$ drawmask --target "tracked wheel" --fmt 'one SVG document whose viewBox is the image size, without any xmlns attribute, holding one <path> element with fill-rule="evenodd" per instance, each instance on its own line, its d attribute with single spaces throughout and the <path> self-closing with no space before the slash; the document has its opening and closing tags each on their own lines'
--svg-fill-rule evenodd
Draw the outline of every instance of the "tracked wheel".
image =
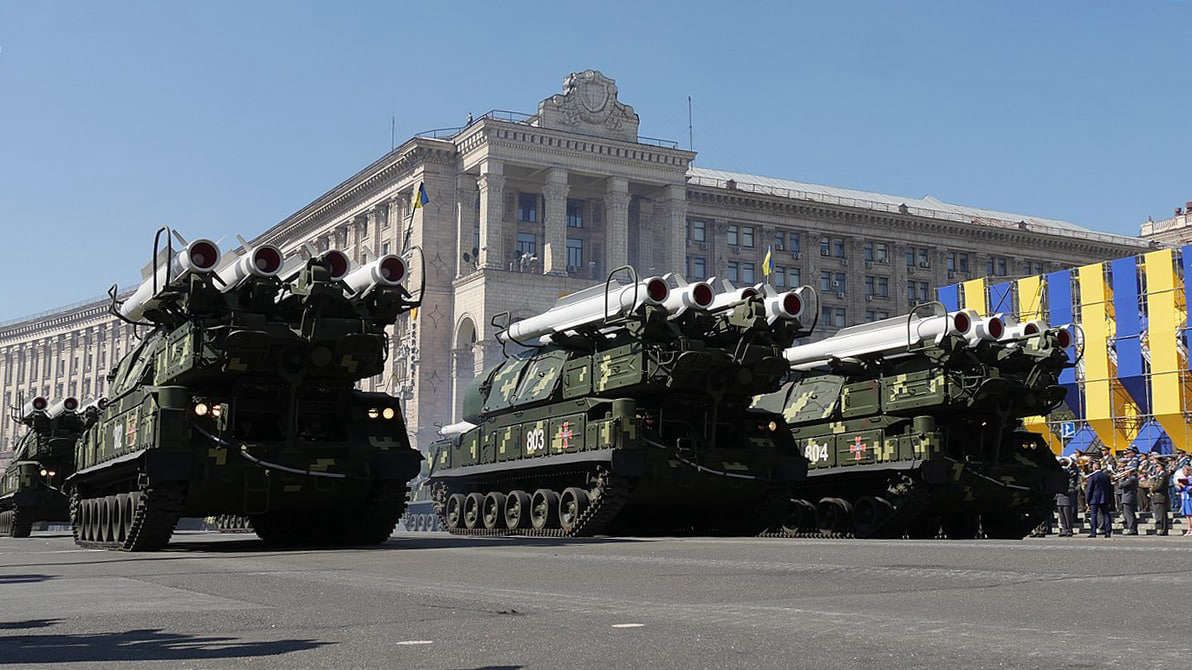
<svg viewBox="0 0 1192 670">
<path fill-rule="evenodd" d="M 463 521 L 464 511 L 465 496 L 457 493 L 449 496 L 446 503 L 446 509 L 445 516 L 447 525 L 449 529 L 454 530 L 462 529 L 464 525 Z"/>
<path fill-rule="evenodd" d="M 564 531 L 571 532 L 575 527 L 590 503 L 590 497 L 586 490 L 576 487 L 570 487 L 565 489 L 559 499 L 559 520 L 560 526 Z"/>
<path fill-rule="evenodd" d="M 466 496 L 463 509 L 463 516 L 464 526 L 469 529 L 475 529 L 483 526 L 483 514 L 482 509 L 484 504 L 485 494 L 474 492 Z"/>
<path fill-rule="evenodd" d="M 976 538 L 979 530 L 979 516 L 975 513 L 971 513 L 963 512 L 950 515 L 944 518 L 942 524 L 945 535 L 950 539 L 972 539 Z"/>
<path fill-rule="evenodd" d="M 893 536 L 892 530 L 888 527 L 894 512 L 894 505 L 884 498 L 872 496 L 861 496 L 854 505 L 853 516 L 853 523 L 856 536 L 860 538 L 887 538 Z"/>
<path fill-rule="evenodd" d="M 787 523 L 783 527 L 783 531 L 788 534 L 794 534 L 806 531 L 816 530 L 816 505 L 805 499 L 792 499 Z"/>
<path fill-rule="evenodd" d="M 496 492 L 490 492 L 484 497 L 482 505 L 482 519 L 484 528 L 492 530 L 501 529 L 505 528 L 505 517 L 507 497 L 504 493 Z"/>
<path fill-rule="evenodd" d="M 848 501 L 841 498 L 822 498 L 817 506 L 816 511 L 817 526 L 820 532 L 831 535 L 846 534 L 852 527 L 852 520 L 853 506 Z"/>
<path fill-rule="evenodd" d="M 559 495 L 551 489 L 538 489 L 533 496 L 531 506 L 531 526 L 537 530 L 559 528 Z"/>
<path fill-rule="evenodd" d="M 527 492 L 520 490 L 515 490 L 510 492 L 506 498 L 505 507 L 505 526 L 510 529 L 526 529 L 532 527 L 531 519 L 532 497 Z"/>
</svg>

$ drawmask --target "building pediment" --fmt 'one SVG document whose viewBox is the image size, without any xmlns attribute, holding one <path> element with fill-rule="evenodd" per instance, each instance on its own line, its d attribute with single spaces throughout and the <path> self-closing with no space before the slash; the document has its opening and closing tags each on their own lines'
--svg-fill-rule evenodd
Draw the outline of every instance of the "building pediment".
<svg viewBox="0 0 1192 670">
<path fill-rule="evenodd" d="M 569 74 L 564 80 L 562 93 L 551 96 L 539 103 L 537 125 L 601 137 L 636 142 L 640 119 L 631 107 L 618 101 L 618 90 L 614 81 L 595 69 Z"/>
</svg>

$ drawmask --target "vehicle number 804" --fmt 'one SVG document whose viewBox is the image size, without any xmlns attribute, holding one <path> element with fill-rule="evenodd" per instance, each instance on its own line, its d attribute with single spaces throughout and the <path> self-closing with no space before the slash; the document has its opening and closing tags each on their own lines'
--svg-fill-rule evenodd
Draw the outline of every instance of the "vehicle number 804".
<svg viewBox="0 0 1192 670">
<path fill-rule="evenodd" d="M 804 458 L 812 462 L 828 461 L 828 452 L 827 443 L 821 444 L 816 444 L 812 443 L 805 446 L 804 451 Z"/>
<path fill-rule="evenodd" d="M 528 430 L 526 433 L 526 453 L 532 453 L 545 449 L 545 431 L 541 428 Z"/>
</svg>

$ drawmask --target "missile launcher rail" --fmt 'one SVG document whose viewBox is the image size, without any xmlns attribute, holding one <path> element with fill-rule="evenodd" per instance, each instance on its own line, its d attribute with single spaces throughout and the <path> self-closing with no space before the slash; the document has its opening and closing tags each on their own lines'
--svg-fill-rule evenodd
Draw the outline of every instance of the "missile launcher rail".
<svg viewBox="0 0 1192 670">
<path fill-rule="evenodd" d="M 782 293 L 764 285 L 737 290 L 725 282 L 718 296 L 711 281 L 688 283 L 676 274 L 639 281 L 632 267 L 612 271 L 604 284 L 564 298 L 546 312 L 514 322 L 503 314 L 492 319 L 498 342 L 526 347 L 477 379 L 464 398 L 463 421 L 444 428 L 442 439 L 430 445 L 431 468 L 427 477 L 439 522 L 452 533 L 581 536 L 608 533 L 683 533 L 752 534 L 781 523 L 790 486 L 805 476 L 806 463 L 779 417 L 758 420 L 745 413 L 754 394 L 776 389 L 786 373 L 782 349 L 811 332 L 818 309 L 816 294 L 808 286 Z"/>
<path fill-rule="evenodd" d="M 67 397 L 50 404 L 46 398 L 38 396 L 25 403 L 19 415 L 12 418 L 27 427 L 0 479 L 0 536 L 28 537 L 36 522 L 64 522 L 69 520 L 68 497 L 62 490 L 62 482 L 73 473 L 74 465 L 74 444 L 85 427 L 91 408 L 80 411 L 78 399 Z"/>
<path fill-rule="evenodd" d="M 929 303 L 903 317 L 847 328 L 819 342 L 787 349 L 783 354 L 796 376 L 776 393 L 759 397 L 753 408 L 763 416 L 781 416 L 809 462 L 808 479 L 797 487 L 783 535 L 931 538 L 942 532 L 948 538 L 965 539 L 979 536 L 1021 539 L 1051 512 L 1054 495 L 1067 481 L 1042 437 L 1021 428 L 1022 418 L 1047 414 L 1063 401 L 1065 390 L 1057 383 L 1060 371 L 1075 364 L 1067 352 L 1073 344 L 1074 327 L 1049 328 L 1038 322 L 1015 323 L 999 315 L 983 318 L 967 311 L 947 313 L 939 303 Z"/>
<path fill-rule="evenodd" d="M 312 248 L 287 260 L 275 246 L 242 244 L 242 256 L 223 260 L 217 246 L 206 239 L 189 242 L 165 227 L 155 237 L 152 260 L 141 286 L 121 304 L 114 286 L 112 312 L 127 322 L 149 329 L 109 373 L 110 397 L 78 440 L 75 452 L 77 471 L 66 481 L 71 492 L 70 515 L 76 542 L 83 546 L 133 551 L 158 549 L 167 544 L 179 517 L 246 517 L 256 533 L 269 544 L 294 546 L 380 543 L 388 537 L 405 507 L 405 482 L 417 474 L 421 456 L 410 446 L 397 397 L 355 390 L 355 382 L 382 373 L 389 348 L 385 327 L 420 302 L 400 284 L 406 277 L 406 263 L 396 256 L 383 255 L 353 272 L 348 257 L 335 249 L 316 254 Z"/>
</svg>

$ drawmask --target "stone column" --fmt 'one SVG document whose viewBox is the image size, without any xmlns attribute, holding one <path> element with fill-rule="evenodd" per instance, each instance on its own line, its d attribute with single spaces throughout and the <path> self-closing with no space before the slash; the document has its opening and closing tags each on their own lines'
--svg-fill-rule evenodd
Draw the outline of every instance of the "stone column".
<svg viewBox="0 0 1192 670">
<path fill-rule="evenodd" d="M 605 221 L 605 274 L 628 263 L 628 216 L 630 197 L 628 191 L 628 180 L 618 177 L 609 177 L 606 182 L 606 192 L 604 197 Z"/>
<path fill-rule="evenodd" d="M 567 172 L 559 168 L 551 168 L 547 173 L 547 180 L 543 188 L 543 193 L 545 202 L 543 219 L 545 236 L 543 259 L 543 273 L 551 275 L 566 275 L 566 202 L 569 189 Z"/>
<path fill-rule="evenodd" d="M 387 213 L 383 204 L 378 203 L 372 206 L 367 213 L 367 224 L 370 232 L 369 241 L 369 260 L 373 260 L 383 253 L 382 248 L 382 228 Z"/>
<path fill-rule="evenodd" d="M 475 231 L 478 224 L 475 203 L 477 192 L 477 180 L 474 176 L 466 174 L 460 174 L 457 180 L 457 251 L 455 260 L 456 278 L 472 273 L 473 269 L 479 266 L 478 257 L 478 251 L 474 249 L 475 243 Z M 464 254 L 468 255 L 469 260 L 464 260 Z"/>
<path fill-rule="evenodd" d="M 686 219 L 687 213 L 686 186 L 681 184 L 672 184 L 663 188 L 663 205 L 659 219 L 661 225 L 662 271 L 684 273 L 686 258 Z M 755 248 L 759 240 L 755 238 Z M 760 271 L 758 275 L 760 282 Z"/>
<path fill-rule="evenodd" d="M 402 208 L 403 201 L 398 197 L 393 197 L 388 202 L 387 214 L 390 225 L 388 238 L 392 243 L 392 249 L 393 253 L 400 254 L 404 252 L 404 237 L 405 221 Z"/>
<path fill-rule="evenodd" d="M 490 269 L 505 269 L 509 261 L 503 243 L 504 185 L 505 179 L 502 173 L 502 163 L 486 160 L 481 167 L 481 173 L 477 181 L 480 198 L 479 226 L 480 230 L 480 267 Z"/>
</svg>

